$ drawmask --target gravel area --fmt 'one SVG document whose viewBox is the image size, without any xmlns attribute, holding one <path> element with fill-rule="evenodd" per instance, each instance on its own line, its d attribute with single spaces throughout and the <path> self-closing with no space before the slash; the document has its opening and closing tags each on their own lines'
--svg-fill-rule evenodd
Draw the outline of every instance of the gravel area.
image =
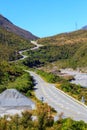
<svg viewBox="0 0 87 130">
<path fill-rule="evenodd" d="M 78 71 L 75 71 L 71 69 L 61 69 L 61 73 L 64 74 L 70 75 L 75 77 L 73 78 L 76 79 L 71 81 L 71 82 L 77 84 L 81 85 L 83 87 L 87 87 L 87 73 L 82 73 Z"/>
<path fill-rule="evenodd" d="M 26 110 L 30 110 L 35 109 L 35 103 L 33 101 L 22 94 L 15 89 L 8 89 L 6 90 L 0 94 L 0 115 L 2 116 L 7 114 L 11 114 L 12 115 L 18 113 L 19 115 L 22 111 Z"/>
</svg>

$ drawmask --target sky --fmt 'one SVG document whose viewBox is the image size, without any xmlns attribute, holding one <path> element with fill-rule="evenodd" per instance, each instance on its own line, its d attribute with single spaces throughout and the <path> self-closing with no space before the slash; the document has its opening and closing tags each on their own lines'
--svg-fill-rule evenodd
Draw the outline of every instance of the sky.
<svg viewBox="0 0 87 130">
<path fill-rule="evenodd" d="M 0 0 L 0 14 L 7 18 L 16 25 L 31 32 L 35 35 L 40 37 L 44 37 L 51 36 L 65 32 L 71 32 L 77 30 L 86 25 L 87 25 L 87 0 Z"/>
</svg>

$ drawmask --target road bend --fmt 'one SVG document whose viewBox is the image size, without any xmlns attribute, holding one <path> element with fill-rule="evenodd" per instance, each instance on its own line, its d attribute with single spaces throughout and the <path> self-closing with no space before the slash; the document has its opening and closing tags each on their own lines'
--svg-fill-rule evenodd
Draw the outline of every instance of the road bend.
<svg viewBox="0 0 87 130">
<path fill-rule="evenodd" d="M 35 91 L 36 97 L 40 100 L 41 100 L 43 96 L 43 101 L 48 104 L 55 109 L 58 113 L 59 115 L 62 112 L 65 118 L 66 117 L 70 117 L 75 120 L 82 120 L 86 122 L 87 122 L 87 106 L 81 103 L 75 99 L 69 96 L 60 90 L 55 87 L 55 85 L 51 84 L 50 84 L 46 82 L 38 75 L 34 72 L 26 70 L 28 71 L 26 72 L 29 72 L 31 76 L 33 76 L 34 79 L 36 83 L 35 87 Z M 36 43 L 38 42 L 34 41 L 31 41 L 32 45 L 33 44 L 37 46 L 33 48 L 30 50 L 34 50 L 39 49 L 37 48 L 44 46 Z M 26 58 L 28 56 L 23 55 L 22 53 L 26 51 L 28 50 L 23 51 L 20 51 L 20 54 L 24 57 L 19 60 L 21 60 Z"/>
<path fill-rule="evenodd" d="M 38 99 L 41 100 L 42 96 L 43 98 L 43 102 L 47 103 L 48 104 L 55 109 L 58 113 L 58 114 L 63 113 L 64 117 L 70 117 L 75 120 L 82 120 L 86 122 L 87 122 L 87 106 L 85 105 L 84 105 L 71 97 L 66 94 L 58 89 L 52 84 L 50 84 L 46 82 L 38 75 L 34 72 L 30 71 L 26 71 L 29 72 L 31 76 L 33 76 L 34 79 L 36 84 L 35 87 L 35 94 Z"/>
</svg>

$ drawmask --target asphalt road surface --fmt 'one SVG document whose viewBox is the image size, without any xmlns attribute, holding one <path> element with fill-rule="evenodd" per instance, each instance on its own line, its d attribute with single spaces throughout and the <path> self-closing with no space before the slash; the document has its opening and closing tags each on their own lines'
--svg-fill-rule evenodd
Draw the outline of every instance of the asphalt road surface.
<svg viewBox="0 0 87 130">
<path fill-rule="evenodd" d="M 85 105 L 83 105 L 79 102 L 66 94 L 58 89 L 52 84 L 47 83 L 38 75 L 34 72 L 30 71 L 26 71 L 28 72 L 32 75 L 35 80 L 36 84 L 35 87 L 35 93 L 37 98 L 41 100 L 42 98 L 44 103 L 45 102 L 47 103 L 57 111 L 59 115 L 62 112 L 65 118 L 66 117 L 70 117 L 75 120 L 82 120 L 86 122 L 87 122 L 87 106 Z M 31 41 L 31 43 L 37 46 L 31 49 L 32 50 L 33 50 L 37 49 L 43 45 L 38 45 L 37 42 L 33 41 Z M 24 57 L 19 60 L 21 60 L 26 59 L 24 58 L 28 57 L 22 54 L 24 51 L 20 51 L 19 53 Z M 26 51 L 28 50 L 24 50 Z"/>
<path fill-rule="evenodd" d="M 43 97 L 43 102 L 46 102 L 47 103 L 52 107 L 60 114 L 62 111 L 64 116 L 65 117 L 70 117 L 75 120 L 82 120 L 86 122 L 87 122 L 87 106 L 85 105 L 83 105 L 79 102 L 66 94 L 58 89 L 52 84 L 47 83 L 38 75 L 34 72 L 30 71 L 28 71 L 33 77 L 35 80 L 36 85 L 35 86 L 35 93 L 37 98 L 41 100 Z"/>
</svg>

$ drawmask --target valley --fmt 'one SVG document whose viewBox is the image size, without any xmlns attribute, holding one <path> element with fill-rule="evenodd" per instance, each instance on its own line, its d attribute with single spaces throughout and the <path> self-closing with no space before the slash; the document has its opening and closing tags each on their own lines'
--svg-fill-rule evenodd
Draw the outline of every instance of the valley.
<svg viewBox="0 0 87 130">
<path fill-rule="evenodd" d="M 59 113 L 57 114 L 63 113 L 63 116 L 66 117 L 71 117 L 75 120 L 81 120 L 81 119 L 85 121 L 86 123 L 87 121 L 85 112 L 86 114 L 87 110 L 87 106 L 73 98 L 57 88 L 56 88 L 54 84 L 50 84 L 46 83 L 42 78 L 41 80 L 41 77 L 34 72 L 32 71 L 27 71 L 26 69 L 26 72 L 30 73 L 31 76 L 33 76 L 36 85 L 35 86 L 35 93 L 36 97 L 40 100 L 42 100 L 43 97 L 43 102 L 46 103 L 47 103 Z M 61 69 L 61 75 L 62 73 L 71 75 L 75 76 L 73 75 L 81 73 L 79 74 L 82 75 L 82 73 L 75 71 L 71 70 L 73 71 L 71 71 L 67 69 L 65 70 Z M 33 50 L 40 49 L 38 48 L 42 46 L 40 44 L 39 47 L 37 43 L 38 42 L 30 42 L 33 43 L 38 46 L 32 49 L 30 50 Z M 22 55 L 24 60 L 25 57 L 26 59 L 25 55 Z M 83 79 L 84 77 L 83 78 L 84 74 L 81 78 Z M 76 83 L 79 84 L 79 83 L 80 82 Z"/>
<path fill-rule="evenodd" d="M 70 122 L 74 122 L 79 124 L 81 121 L 84 126 L 87 121 L 87 84 L 87 75 L 86 71 L 87 63 L 87 30 L 79 30 L 74 32 L 61 34 L 55 36 L 44 38 L 39 38 L 33 35 L 33 38 L 30 38 L 23 35 L 22 37 L 12 31 L 10 31 L 3 26 L 0 29 L 0 86 L 0 99 L 1 97 L 0 105 L 4 105 L 0 107 L 0 115 L 3 116 L 6 114 L 13 115 L 17 113 L 23 112 L 24 104 L 31 98 L 36 104 L 37 110 L 32 111 L 32 114 L 30 113 L 23 115 L 24 121 L 26 116 L 30 116 L 29 120 L 34 128 L 36 124 L 37 129 L 39 124 L 46 121 L 50 124 L 49 122 L 52 121 L 51 127 L 56 130 L 55 127 L 54 118 L 57 117 L 57 121 L 58 125 L 63 123 L 63 121 L 67 122 L 68 119 Z M 22 93 L 28 100 L 27 101 L 20 99 L 18 99 L 19 95 L 18 91 Z M 25 34 L 26 31 L 21 29 L 10 23 L 10 27 L 21 31 Z M 34 113 L 38 118 L 38 121 L 35 121 L 35 124 L 32 121 L 31 117 Z M 7 104 L 7 98 L 11 93 L 12 90 L 12 95 L 11 100 L 9 97 L 8 100 L 9 101 Z M 67 78 L 59 75 L 59 73 L 62 75 L 67 75 L 72 76 Z M 6 93 L 4 97 L 3 95 L 7 90 L 11 90 L 10 94 Z M 86 102 L 81 102 L 83 98 Z M 4 118 L 0 118 L 3 123 Z M 42 122 L 38 123 L 40 118 Z M 5 22 L 9 21 L 5 18 Z M 23 105 L 19 108 L 22 103 L 23 100 Z M 16 103 L 16 108 L 15 106 L 11 107 Z M 41 111 L 41 115 L 37 114 Z M 16 116 L 16 119 L 21 118 Z M 49 124 L 48 126 L 48 130 L 50 129 Z M 79 68 L 80 72 L 76 70 Z M 13 93 L 16 91 L 16 94 Z M 46 117 L 43 116 L 46 114 Z M 5 24 L 5 26 L 9 24 Z M 12 105 L 8 104 L 12 103 Z M 12 99 L 14 102 L 13 104 Z M 12 117 L 15 118 L 15 116 Z M 6 107 L 5 105 L 6 102 Z M 20 122 L 19 125 L 20 127 Z"/>
<path fill-rule="evenodd" d="M 85 105 L 80 102 L 79 102 L 73 98 L 68 96 L 68 95 L 57 89 L 53 84 L 49 84 L 47 83 L 38 76 L 38 75 L 31 71 L 25 71 L 29 73 L 30 73 L 31 77 L 32 75 L 35 81 L 35 85 L 36 83 L 35 88 L 36 89 L 35 92 L 36 96 L 40 101 L 43 96 L 43 102 L 46 103 L 47 103 L 56 110 L 59 114 L 61 113 L 65 114 L 62 116 L 67 117 L 71 117 L 75 120 L 81 120 L 81 119 L 85 121 L 86 123 L 86 118 L 85 116 L 87 115 L 83 114 L 83 111 L 85 110 L 84 114 L 85 112 L 86 114 L 87 109 Z M 63 70 L 62 68 L 61 73 L 69 74 L 69 75 L 73 75 L 77 74 L 76 71 Z M 38 45 L 37 42 L 33 41 L 30 42 L 35 45 L 37 46 L 33 48 L 30 49 L 33 51 L 37 49 L 40 49 L 38 48 L 43 46 L 42 45 Z M 25 51 L 27 51 L 29 50 L 25 50 L 23 51 L 19 51 L 19 54 L 22 55 L 22 56 L 23 57 L 18 60 L 23 60 L 27 58 L 27 56 L 21 53 L 27 52 Z M 74 105 L 69 105 L 72 104 L 71 102 L 73 102 L 73 104 Z M 79 110 L 81 112 L 78 112 L 78 108 Z M 51 94 L 52 92 L 52 96 Z M 57 98 L 57 102 L 56 100 Z M 71 108 L 69 107 L 71 106 Z M 72 74 L 71 73 L 72 71 Z M 14 111 L 15 113 L 15 110 Z"/>
</svg>

